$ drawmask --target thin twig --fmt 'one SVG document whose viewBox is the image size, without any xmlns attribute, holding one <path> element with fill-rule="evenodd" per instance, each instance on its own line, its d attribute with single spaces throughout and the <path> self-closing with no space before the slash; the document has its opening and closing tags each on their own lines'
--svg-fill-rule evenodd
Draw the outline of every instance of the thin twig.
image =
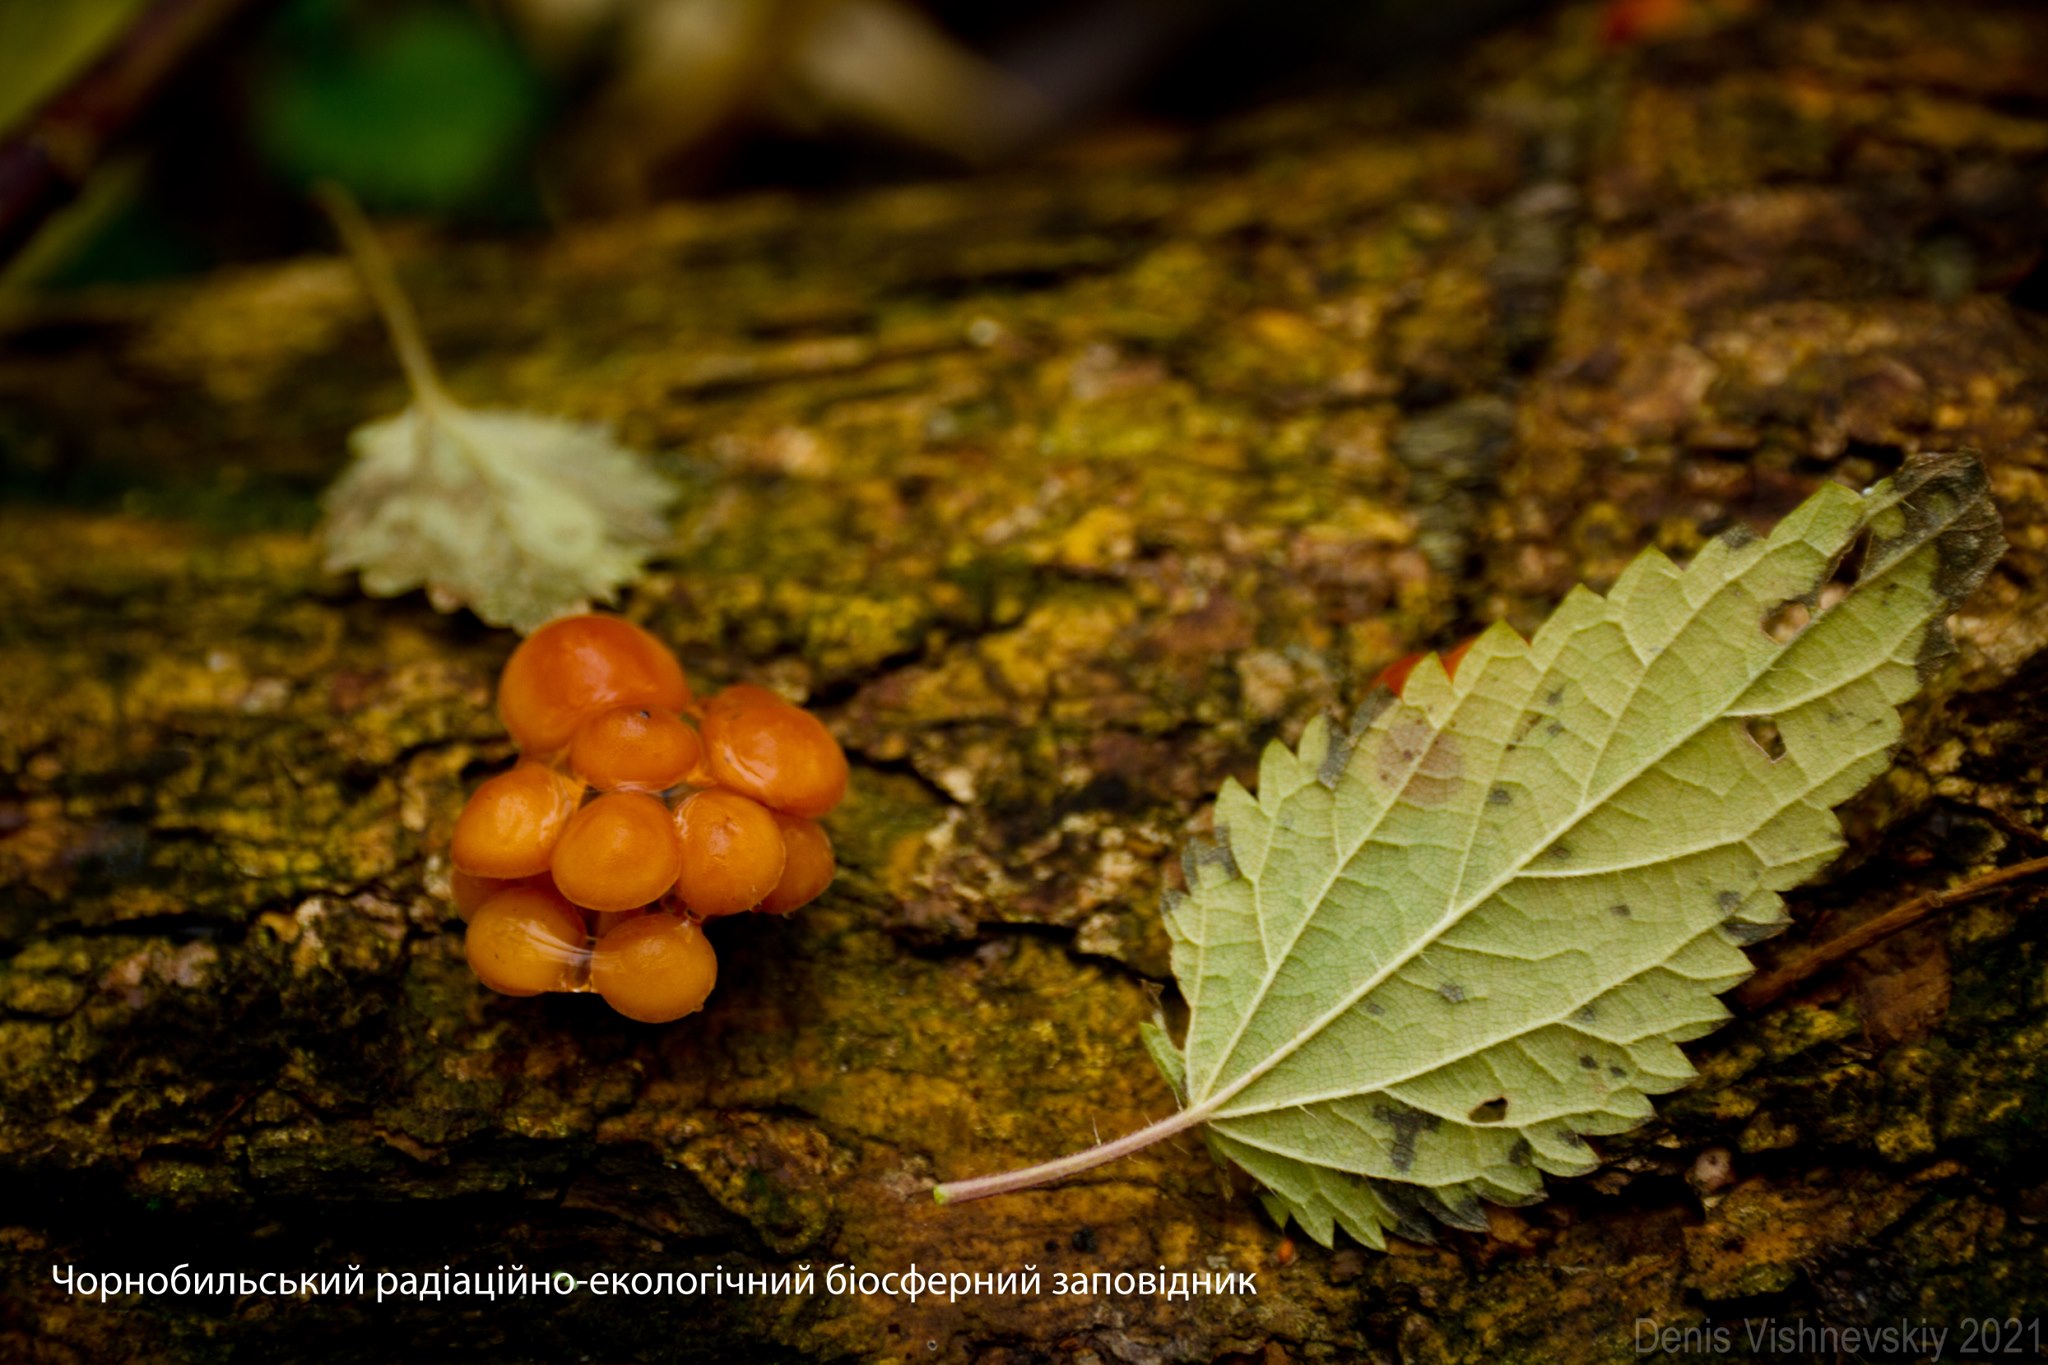
<svg viewBox="0 0 2048 1365">
<path fill-rule="evenodd" d="M 1941 890 L 1914 897 L 1841 934 L 1819 944 L 1795 960 L 1752 979 L 1734 993 L 1734 1000 L 1746 1010 L 1755 1010 L 1776 1001 L 1807 980 L 1942 909 L 1981 897 L 2018 881 L 2048 872 L 2048 856 L 2011 865 Z"/>
<path fill-rule="evenodd" d="M 39 109 L 0 148 L 0 263 L 14 256 L 50 215 L 74 198 L 111 143 L 140 115 L 184 65 L 250 0 L 159 0 L 144 11 L 91 67 Z"/>
</svg>

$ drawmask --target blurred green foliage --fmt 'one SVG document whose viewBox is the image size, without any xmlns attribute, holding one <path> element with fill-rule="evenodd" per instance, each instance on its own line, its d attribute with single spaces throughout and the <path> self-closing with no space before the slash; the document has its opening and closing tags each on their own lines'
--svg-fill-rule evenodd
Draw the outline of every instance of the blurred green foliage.
<svg viewBox="0 0 2048 1365">
<path fill-rule="evenodd" d="M 369 0 L 290 0 L 263 39 L 252 84 L 253 135 L 265 160 L 291 181 L 337 181 L 372 207 L 440 212 L 474 209 L 483 203 L 528 197 L 523 175 L 552 107 L 549 87 L 515 43 L 472 5 L 453 3 L 387 4 Z"/>
</svg>

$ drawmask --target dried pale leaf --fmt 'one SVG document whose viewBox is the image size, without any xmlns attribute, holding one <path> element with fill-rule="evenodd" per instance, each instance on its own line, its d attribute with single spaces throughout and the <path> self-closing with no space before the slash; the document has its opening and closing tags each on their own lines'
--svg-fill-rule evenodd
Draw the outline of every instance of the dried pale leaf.
<svg viewBox="0 0 2048 1365">
<path fill-rule="evenodd" d="M 391 596 L 423 587 L 442 610 L 466 606 L 488 623 L 529 630 L 548 619 L 612 597 L 666 539 L 665 510 L 677 495 L 673 485 L 599 426 L 517 412 L 467 410 L 440 396 L 353 432 L 354 462 L 327 494 L 323 536 L 329 570 L 359 570 L 366 592 Z"/>
</svg>

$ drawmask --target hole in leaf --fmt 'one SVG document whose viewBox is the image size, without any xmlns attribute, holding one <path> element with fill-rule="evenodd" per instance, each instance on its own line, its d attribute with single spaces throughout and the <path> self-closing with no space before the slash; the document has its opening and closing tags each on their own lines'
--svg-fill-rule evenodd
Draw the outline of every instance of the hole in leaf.
<svg viewBox="0 0 2048 1365">
<path fill-rule="evenodd" d="M 1854 586 L 1859 581 L 1865 569 L 1870 547 L 1870 530 L 1866 528 L 1859 532 L 1837 557 L 1831 570 L 1828 582 L 1846 587 Z"/>
<path fill-rule="evenodd" d="M 1768 610 L 1762 618 L 1761 625 L 1765 634 L 1779 644 L 1786 644 L 1805 629 L 1812 619 L 1812 613 L 1805 603 L 1795 600 L 1787 600 Z"/>
<path fill-rule="evenodd" d="M 1827 580 L 1821 585 L 1817 600 L 1820 611 L 1825 611 L 1840 602 L 1861 580 L 1868 566 L 1871 536 L 1867 528 L 1858 533 L 1835 560 Z"/>
<path fill-rule="evenodd" d="M 1743 728 L 1749 739 L 1774 763 L 1784 756 L 1786 747 L 1778 726 L 1771 719 L 1753 717 L 1744 721 Z"/>
<path fill-rule="evenodd" d="M 1468 1114 L 1468 1121 L 1475 1123 L 1498 1123 L 1504 1120 L 1507 1112 L 1508 1102 L 1505 1097 L 1497 1097 L 1474 1106 Z"/>
</svg>

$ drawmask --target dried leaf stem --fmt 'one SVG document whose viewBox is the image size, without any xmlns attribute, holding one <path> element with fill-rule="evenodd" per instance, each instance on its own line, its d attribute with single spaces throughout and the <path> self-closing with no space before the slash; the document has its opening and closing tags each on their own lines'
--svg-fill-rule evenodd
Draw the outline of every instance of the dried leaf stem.
<svg viewBox="0 0 2048 1365">
<path fill-rule="evenodd" d="M 330 219 L 354 263 L 389 334 L 416 401 L 431 412 L 443 412 L 454 405 L 443 384 L 410 299 L 398 281 L 387 251 L 354 198 L 338 185 L 324 182 L 313 190 L 314 198 Z"/>
<path fill-rule="evenodd" d="M 1201 1124 L 1214 1112 L 1225 1096 L 1195 1107 L 1185 1109 L 1123 1137 L 1038 1165 L 994 1175 L 936 1185 L 932 1192 L 936 1202 L 943 1205 L 974 1200 L 1049 1184 L 1120 1158 Z"/>
</svg>

